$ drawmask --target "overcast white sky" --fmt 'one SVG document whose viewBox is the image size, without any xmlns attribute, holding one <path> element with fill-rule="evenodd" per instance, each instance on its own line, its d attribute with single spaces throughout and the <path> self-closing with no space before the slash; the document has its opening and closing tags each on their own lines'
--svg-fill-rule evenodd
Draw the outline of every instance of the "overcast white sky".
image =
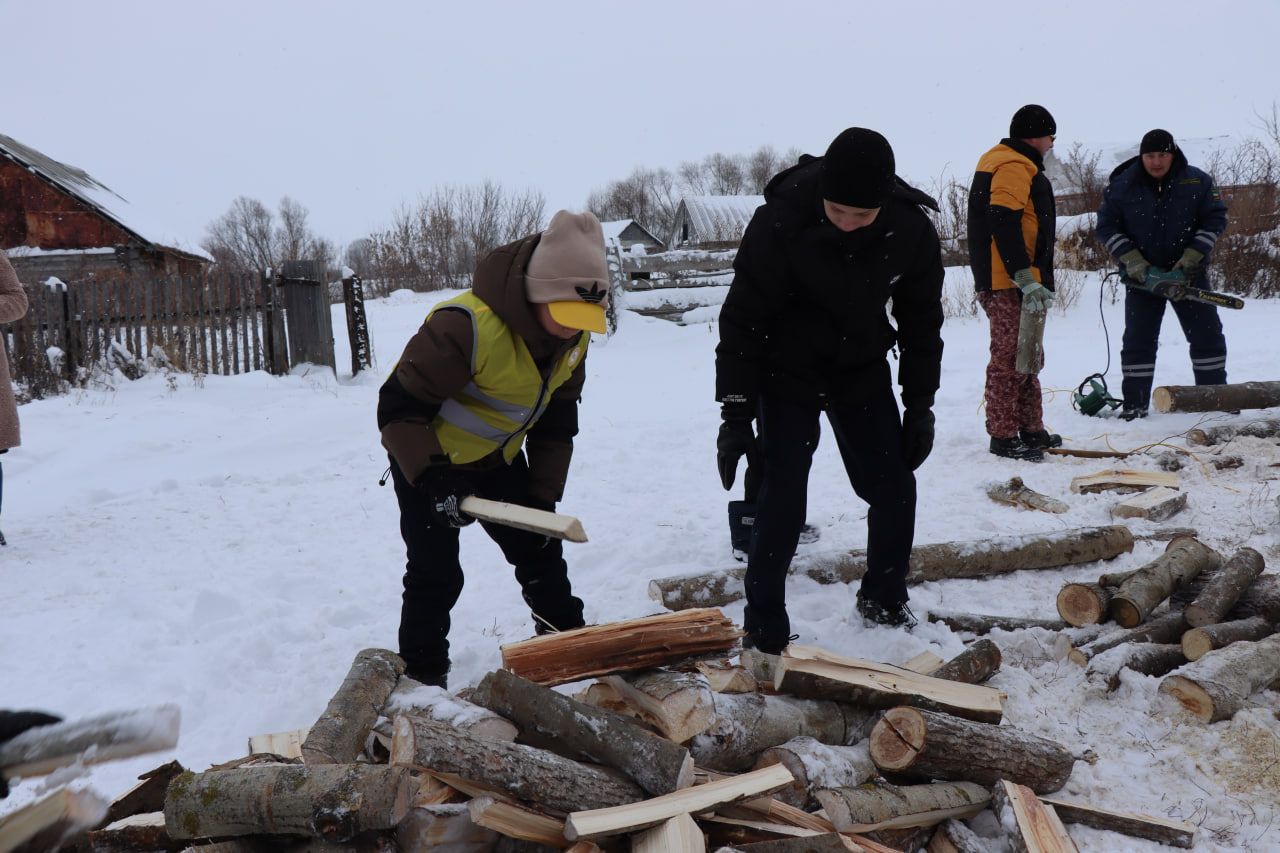
<svg viewBox="0 0 1280 853">
<path fill-rule="evenodd" d="M 671 166 L 715 152 L 746 152 L 764 144 L 819 153 L 841 128 L 859 124 L 882 131 L 895 147 L 900 174 L 926 185 L 945 170 L 966 180 L 979 155 L 1006 133 L 1011 112 L 1028 101 L 1046 105 L 1058 120 L 1060 150 L 1072 143 L 1134 142 L 1156 125 L 1183 137 L 1259 133 L 1257 115 L 1280 98 L 1280 2 L 1273 0 L 1131 2 L 811 2 L 807 0 L 526 2 L 350 2 L 188 2 L 0 0 L 4 92 L 0 131 L 98 177 L 172 234 L 196 241 L 237 194 L 274 204 L 287 193 L 310 208 L 314 229 L 342 244 L 387 223 L 394 208 L 439 184 L 496 180 L 511 189 L 533 187 L 545 193 L 549 209 L 583 206 L 588 192 L 641 166 Z"/>
</svg>

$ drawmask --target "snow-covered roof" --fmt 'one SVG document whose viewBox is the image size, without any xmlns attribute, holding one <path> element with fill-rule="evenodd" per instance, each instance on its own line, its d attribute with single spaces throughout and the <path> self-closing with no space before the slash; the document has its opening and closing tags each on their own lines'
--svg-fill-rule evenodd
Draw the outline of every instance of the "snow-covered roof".
<svg viewBox="0 0 1280 853">
<path fill-rule="evenodd" d="M 1234 150 L 1242 141 L 1230 135 L 1180 139 L 1175 136 L 1175 140 L 1191 165 L 1205 168 L 1220 154 Z M 1126 143 L 1083 144 L 1083 149 L 1088 155 L 1099 154 L 1098 170 L 1104 181 L 1117 166 L 1139 154 L 1140 138 Z M 1067 195 L 1081 191 L 1069 183 L 1063 173 L 1062 160 L 1066 155 L 1066 151 L 1051 150 L 1045 160 L 1046 172 L 1057 195 Z"/>
<path fill-rule="evenodd" d="M 190 255 L 212 261 L 212 257 L 195 242 L 179 238 L 143 220 L 143 215 L 131 206 L 127 200 L 80 168 L 63 163 L 6 135 L 0 134 L 0 156 L 5 156 L 96 210 L 148 246 L 172 249 Z"/>
<path fill-rule="evenodd" d="M 726 240 L 740 237 L 758 207 L 765 203 L 763 195 L 727 195 L 723 196 L 687 196 L 682 201 L 692 231 L 703 240 Z"/>
<path fill-rule="evenodd" d="M 601 223 L 606 245 L 619 242 L 624 232 L 631 228 L 637 229 L 642 234 L 661 247 L 662 241 L 634 219 L 624 219 Z"/>
</svg>

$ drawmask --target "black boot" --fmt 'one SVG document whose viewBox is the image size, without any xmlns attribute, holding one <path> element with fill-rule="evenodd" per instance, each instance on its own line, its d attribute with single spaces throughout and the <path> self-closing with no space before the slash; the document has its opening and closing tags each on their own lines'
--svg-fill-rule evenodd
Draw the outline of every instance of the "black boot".
<svg viewBox="0 0 1280 853">
<path fill-rule="evenodd" d="M 407 664 L 404 676 L 428 686 L 435 686 L 447 690 L 447 678 L 449 670 L 447 663 L 442 670 L 437 666 L 416 666 L 412 664 Z"/>
<path fill-rule="evenodd" d="M 1148 417 L 1148 409 L 1144 406 L 1133 405 L 1126 403 L 1123 406 L 1118 416 L 1121 420 L 1131 421 Z"/>
<path fill-rule="evenodd" d="M 1036 431 L 1019 430 L 1019 437 L 1027 447 L 1043 449 L 1061 447 L 1063 442 L 1061 435 L 1051 433 L 1044 429 Z"/>
<path fill-rule="evenodd" d="M 728 501 L 728 515 L 732 550 L 734 558 L 740 562 L 746 562 L 750 544 L 752 528 L 755 520 L 756 506 L 755 502 L 741 501 Z"/>
<path fill-rule="evenodd" d="M 1000 457 L 1027 461 L 1038 462 L 1043 461 L 1043 448 L 1027 445 L 1018 435 L 1010 438 L 1000 438 L 994 437 L 990 438 L 989 452 Z"/>
<path fill-rule="evenodd" d="M 881 625 L 893 627 L 904 627 L 908 629 L 915 627 L 918 623 L 906 602 L 888 605 L 877 602 L 865 597 L 859 591 L 856 601 L 856 609 L 866 622 L 875 625 Z"/>
</svg>

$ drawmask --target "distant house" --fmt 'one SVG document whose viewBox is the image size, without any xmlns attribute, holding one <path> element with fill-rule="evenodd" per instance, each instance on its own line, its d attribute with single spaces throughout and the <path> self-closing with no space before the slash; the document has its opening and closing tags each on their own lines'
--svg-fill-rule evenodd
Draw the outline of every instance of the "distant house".
<svg viewBox="0 0 1280 853">
<path fill-rule="evenodd" d="M 60 162 L 0 133 L 0 245 L 24 281 L 42 281 L 51 276 L 66 279 L 91 277 L 108 271 L 124 269 L 183 275 L 200 273 L 213 259 L 198 246 L 163 235 L 158 229 L 140 224 L 142 217 L 125 199 L 81 169 Z"/>
<path fill-rule="evenodd" d="M 712 249 L 737 247 L 748 223 L 758 207 L 764 203 L 763 195 L 737 195 L 733 196 L 692 196 L 682 199 L 675 215 L 672 235 L 668 241 L 669 249 L 688 248 L 703 248 Z"/>
<path fill-rule="evenodd" d="M 642 246 L 645 253 L 662 252 L 665 247 L 664 243 L 632 218 L 601 223 L 603 229 L 606 245 L 618 245 L 623 254 L 632 252 L 635 246 Z"/>
</svg>

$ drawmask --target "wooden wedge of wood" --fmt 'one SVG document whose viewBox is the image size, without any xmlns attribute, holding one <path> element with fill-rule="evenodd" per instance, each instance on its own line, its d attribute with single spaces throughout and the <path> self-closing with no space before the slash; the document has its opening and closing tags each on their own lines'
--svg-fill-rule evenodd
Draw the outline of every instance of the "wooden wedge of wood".
<svg viewBox="0 0 1280 853">
<path fill-rule="evenodd" d="M 1111 507 L 1111 515 L 1115 518 L 1140 518 L 1155 522 L 1167 520 L 1187 507 L 1187 493 L 1162 485 L 1128 497 Z"/>
<path fill-rule="evenodd" d="M 461 511 L 478 519 L 577 543 L 588 542 L 587 536 L 579 519 L 570 515 L 535 509 L 515 504 L 490 500 L 470 495 L 459 504 Z"/>
</svg>

